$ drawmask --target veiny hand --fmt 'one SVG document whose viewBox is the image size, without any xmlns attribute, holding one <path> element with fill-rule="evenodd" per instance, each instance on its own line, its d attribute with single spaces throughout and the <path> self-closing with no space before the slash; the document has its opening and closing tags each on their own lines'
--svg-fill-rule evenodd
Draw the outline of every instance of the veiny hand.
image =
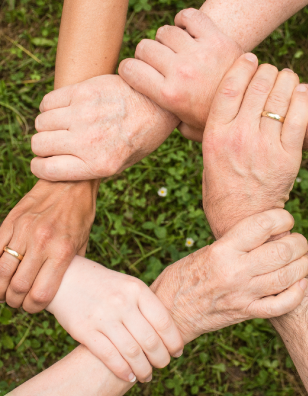
<svg viewBox="0 0 308 396">
<path fill-rule="evenodd" d="M 66 272 L 59 290 L 54 299 L 47 309 L 54 314 L 61 325 L 78 341 L 84 345 L 120 378 L 126 381 L 134 382 L 137 378 L 142 382 L 147 382 L 151 380 L 152 366 L 162 368 L 169 364 L 171 355 L 179 357 L 183 351 L 183 340 L 168 311 L 151 290 L 141 281 L 136 278 L 110 270 L 92 261 L 76 256 Z"/>
<path fill-rule="evenodd" d="M 161 109 L 147 98 L 135 91 L 117 75 L 108 75 L 93 78 L 84 82 L 59 89 L 46 95 L 41 104 L 40 109 L 43 113 L 36 118 L 36 128 L 39 133 L 32 137 L 32 151 L 40 157 L 32 159 L 31 170 L 37 177 L 53 181 L 80 180 L 90 180 L 113 175 L 134 164 L 159 147 L 170 134 L 179 122 L 175 116 Z"/>
<path fill-rule="evenodd" d="M 204 167 L 203 200 L 205 213 L 214 233 L 218 238 L 240 220 L 252 214 L 275 208 L 283 208 L 288 198 L 301 163 L 303 142 L 308 121 L 308 93 L 305 85 L 299 85 L 298 75 L 287 69 L 279 73 L 276 67 L 266 64 L 259 67 L 256 56 L 252 54 L 246 54 L 239 59 L 225 76 L 218 89 L 212 105 L 205 130 L 203 144 Z M 286 117 L 284 124 L 260 115 L 264 110 Z"/>
<path fill-rule="evenodd" d="M 7 253 L 3 253 L 0 259 L 0 300 L 6 300 L 7 304 L 14 308 L 22 307 L 32 314 L 45 308 L 53 298 L 59 287 L 63 276 L 69 264 L 77 253 L 81 255 L 85 254 L 86 247 L 91 227 L 95 216 L 96 198 L 97 182 L 67 183 L 52 183 L 40 180 L 34 187 L 15 207 L 9 214 L 2 224 L 0 230 L 0 250 L 1 254 L 5 245 L 25 256 L 20 264 L 16 258 Z"/>
<path fill-rule="evenodd" d="M 181 11 L 175 18 L 175 26 L 164 26 L 158 29 L 156 36 L 156 41 L 146 39 L 141 41 L 136 48 L 135 59 L 127 59 L 121 62 L 119 69 L 119 73 L 126 82 L 139 92 L 147 96 L 160 106 L 176 115 L 183 122 L 179 128 L 184 136 L 193 140 L 201 141 L 211 103 L 218 85 L 226 72 L 243 52 L 239 45 L 220 31 L 208 16 L 200 11 L 191 8 Z"/>
<path fill-rule="evenodd" d="M 291 311 L 300 304 L 303 299 L 307 285 L 307 280 L 303 279 L 308 273 L 308 259 L 306 255 L 308 248 L 307 241 L 301 234 L 292 234 L 284 237 L 277 241 L 265 242 L 271 237 L 288 231 L 293 227 L 294 221 L 289 213 L 281 209 L 276 209 L 248 217 L 240 222 L 229 231 L 219 240 L 209 246 L 199 250 L 167 268 L 157 279 L 151 288 L 169 310 L 183 336 L 185 344 L 204 333 L 217 330 L 233 324 L 254 318 L 267 318 L 279 316 Z"/>
</svg>

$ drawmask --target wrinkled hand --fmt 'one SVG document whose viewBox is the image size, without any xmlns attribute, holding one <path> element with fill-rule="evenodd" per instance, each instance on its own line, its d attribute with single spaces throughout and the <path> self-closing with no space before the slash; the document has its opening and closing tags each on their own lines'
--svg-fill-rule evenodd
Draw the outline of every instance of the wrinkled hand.
<svg viewBox="0 0 308 396">
<path fill-rule="evenodd" d="M 210 106 L 218 85 L 226 72 L 243 52 L 239 45 L 220 31 L 208 16 L 202 12 L 194 9 L 188 9 L 180 12 L 175 18 L 175 26 L 164 26 L 158 29 L 156 36 L 156 41 L 146 39 L 141 41 L 136 48 L 135 59 L 127 59 L 121 62 L 119 69 L 119 73 L 126 82 L 139 92 L 147 96 L 160 106 L 176 115 L 183 122 L 179 128 L 185 137 L 194 140 L 201 141 Z"/>
<path fill-rule="evenodd" d="M 53 298 L 59 287 L 63 276 L 68 266 L 76 254 L 84 255 L 90 231 L 95 214 L 96 188 L 92 182 L 72 183 L 52 183 L 40 180 L 34 187 L 15 207 L 9 214 L 2 224 L 0 230 L 0 253 L 6 245 L 25 256 L 21 263 L 14 257 L 7 253 L 3 253 L 0 259 L 0 300 L 6 300 L 7 304 L 14 308 L 22 307 L 32 314 L 45 308 Z"/>
<path fill-rule="evenodd" d="M 48 94 L 44 98 L 40 107 L 41 113 L 36 120 L 36 128 L 39 133 L 32 137 L 32 151 L 40 157 L 32 159 L 31 170 L 37 177 L 53 181 L 80 180 L 88 180 L 111 176 L 134 164 L 159 147 L 170 134 L 179 122 L 175 116 L 161 109 L 147 98 L 134 90 L 118 76 L 112 75 L 108 75 L 93 78 L 84 82 L 59 89 Z"/>
<path fill-rule="evenodd" d="M 211 108 L 204 134 L 203 147 L 204 164 L 203 191 L 203 200 L 205 213 L 215 235 L 218 238 L 240 220 L 252 214 L 261 212 L 273 208 L 283 208 L 288 198 L 301 163 L 303 142 L 308 121 L 308 93 L 305 85 L 299 85 L 298 75 L 287 69 L 279 73 L 276 67 L 264 64 L 259 67 L 256 56 L 252 54 L 242 56 L 227 73 L 218 89 Z M 284 124 L 274 120 L 261 116 L 263 109 L 286 117 Z"/>
<path fill-rule="evenodd" d="M 183 340 L 168 311 L 161 302 L 142 281 L 134 277 L 110 270 L 101 265 L 81 257 L 76 256 L 65 274 L 59 290 L 54 299 L 47 309 L 54 314 L 61 325 L 69 332 L 72 337 L 84 345 L 106 365 L 117 376 L 125 381 L 134 382 L 136 378 L 142 382 L 147 382 L 151 380 L 152 366 L 162 368 L 170 363 L 170 354 L 179 357 L 183 351 Z"/>
<path fill-rule="evenodd" d="M 292 216 L 287 212 L 281 209 L 276 209 L 245 218 L 228 232 L 218 241 L 190 255 L 176 263 L 166 268 L 153 284 L 151 288 L 169 310 L 183 335 L 184 341 L 186 343 L 206 332 L 214 331 L 239 322 L 254 318 L 268 318 L 282 315 L 290 311 L 299 305 L 303 299 L 307 285 L 307 280 L 303 279 L 308 273 L 308 259 L 305 255 L 308 249 L 307 241 L 301 234 L 292 234 L 284 237 L 277 241 L 265 243 L 270 237 L 289 231 L 293 226 L 294 222 Z"/>
</svg>

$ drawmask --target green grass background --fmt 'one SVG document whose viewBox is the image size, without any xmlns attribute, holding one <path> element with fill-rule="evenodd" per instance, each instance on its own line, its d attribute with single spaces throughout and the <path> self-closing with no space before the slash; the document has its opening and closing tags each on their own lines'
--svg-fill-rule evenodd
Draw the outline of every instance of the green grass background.
<svg viewBox="0 0 308 396">
<path fill-rule="evenodd" d="M 185 141 L 176 130 L 164 145 L 150 156 L 130 169 L 101 185 L 98 200 L 96 220 L 91 233 L 87 256 L 115 270 L 138 276 L 149 284 L 169 264 L 214 240 L 204 218 L 201 202 L 202 153 L 200 144 Z M 0 222 L 36 182 L 29 169 L 31 157 L 30 138 L 34 132 L 34 122 L 42 96 L 53 89 L 54 65 L 62 3 L 56 0 L 1 0 L 0 17 Z M 213 333 L 202 336 L 185 348 L 184 356 L 171 362 L 168 368 L 155 371 L 153 381 L 149 384 L 135 386 L 128 395 L 224 395 L 264 395 L 268 396 L 305 395 L 301 382 L 281 341 L 267 321 L 253 320 Z M 0 396 L 46 368 L 74 349 L 76 344 L 50 315 L 44 312 L 32 315 L 0 305 Z M 308 9 L 304 9 L 278 29 L 255 50 L 261 62 L 269 62 L 281 68 L 288 67 L 294 69 L 303 81 L 308 81 L 307 43 L 308 25 Z M 121 57 L 133 56 L 135 47 L 142 38 L 154 38 L 157 28 L 164 24 L 172 24 L 176 12 L 183 8 L 202 5 L 200 1 L 153 0 L 131 0 Z M 296 219 L 296 230 L 308 236 L 307 206 L 308 176 L 308 156 L 303 158 L 300 174 L 301 182 L 296 182 L 287 207 Z M 168 195 L 164 199 L 156 194 L 159 187 L 168 187 Z M 197 241 L 192 248 L 184 247 L 187 236 Z"/>
</svg>

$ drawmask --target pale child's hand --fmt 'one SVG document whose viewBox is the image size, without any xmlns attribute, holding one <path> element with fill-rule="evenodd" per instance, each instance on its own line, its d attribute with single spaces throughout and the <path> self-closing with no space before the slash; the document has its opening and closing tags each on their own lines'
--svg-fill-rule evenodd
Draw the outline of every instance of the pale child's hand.
<svg viewBox="0 0 308 396">
<path fill-rule="evenodd" d="M 69 267 L 64 277 L 56 297 L 47 308 L 74 339 L 84 345 L 121 379 L 132 382 L 137 379 L 142 382 L 147 382 L 151 380 L 152 366 L 163 369 L 170 361 L 170 355 L 177 357 L 181 355 L 183 350 L 183 341 L 181 335 L 168 311 L 157 297 L 143 282 L 136 278 L 110 270 L 99 264 L 78 256 L 76 256 Z"/>
</svg>

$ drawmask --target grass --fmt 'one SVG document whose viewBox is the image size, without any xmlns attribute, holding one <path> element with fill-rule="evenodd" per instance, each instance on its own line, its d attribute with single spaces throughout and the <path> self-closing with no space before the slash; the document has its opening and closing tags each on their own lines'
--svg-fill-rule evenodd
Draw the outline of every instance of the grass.
<svg viewBox="0 0 308 396">
<path fill-rule="evenodd" d="M 176 130 L 168 141 L 149 157 L 125 172 L 101 185 L 98 200 L 97 213 L 86 256 L 113 269 L 137 276 L 149 283 L 170 263 L 213 241 L 211 231 L 205 222 L 201 204 L 201 190 L 202 154 L 200 144 L 185 141 Z M 44 94 L 52 90 L 58 30 L 62 6 L 60 1 L 26 0 L 4 0 L 0 16 L 0 182 L 0 222 L 36 181 L 28 169 L 31 157 L 30 138 L 34 131 L 34 119 L 38 112 L 38 106 Z M 282 342 L 266 320 L 253 320 L 213 333 L 202 336 L 185 348 L 184 356 L 171 362 L 170 366 L 160 371 L 156 370 L 151 384 L 135 386 L 128 395 L 170 395 L 275 396 L 306 395 L 304 389 Z M 22 311 L 0 305 L 0 396 L 6 393 L 58 360 L 77 346 L 51 315 L 44 312 L 31 316 Z M 300 75 L 302 81 L 308 81 L 308 9 L 305 9 L 280 27 L 255 51 L 261 61 L 273 63 L 280 68 L 290 67 Z M 132 0 L 130 6 L 121 59 L 133 55 L 136 44 L 144 37 L 154 38 L 156 29 L 163 24 L 171 24 L 177 11 L 188 6 L 199 6 L 201 2 L 166 0 Z M 308 177 L 308 161 L 305 155 L 300 173 L 301 182 L 296 182 L 287 207 L 296 219 L 296 230 L 308 236 L 307 205 Z M 168 197 L 158 197 L 157 190 L 161 187 L 168 187 Z M 187 236 L 197 241 L 192 248 L 184 247 Z"/>
</svg>

